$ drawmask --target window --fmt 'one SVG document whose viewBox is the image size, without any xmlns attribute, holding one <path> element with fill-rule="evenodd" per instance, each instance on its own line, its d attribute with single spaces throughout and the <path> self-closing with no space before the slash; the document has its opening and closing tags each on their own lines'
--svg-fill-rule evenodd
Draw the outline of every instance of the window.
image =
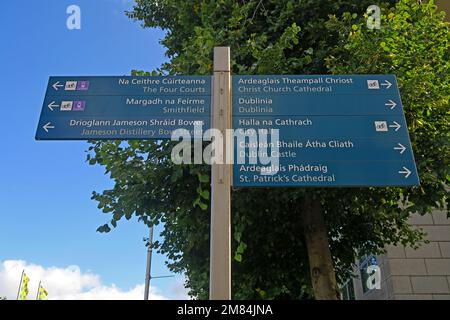
<svg viewBox="0 0 450 320">
<path fill-rule="evenodd" d="M 350 279 L 341 287 L 341 300 L 354 300 L 356 299 L 354 290 L 353 281 L 354 280 Z"/>
</svg>

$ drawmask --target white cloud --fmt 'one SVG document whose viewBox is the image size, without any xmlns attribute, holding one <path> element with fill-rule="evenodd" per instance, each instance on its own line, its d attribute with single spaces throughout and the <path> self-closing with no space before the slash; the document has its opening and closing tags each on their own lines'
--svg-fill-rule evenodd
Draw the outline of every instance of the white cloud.
<svg viewBox="0 0 450 320">
<path fill-rule="evenodd" d="M 54 267 L 46 268 L 39 265 L 28 263 L 22 260 L 6 260 L 0 263 L 0 297 L 5 296 L 9 299 L 16 299 L 18 287 L 23 269 L 30 279 L 28 300 L 32 300 L 36 299 L 36 294 L 39 281 L 42 281 L 42 285 L 49 293 L 49 299 L 56 300 L 114 300 L 118 299 L 123 300 L 142 300 L 144 292 L 144 284 L 138 285 L 127 291 L 121 289 L 114 285 L 106 285 L 102 284 L 99 276 L 90 272 L 82 272 L 78 266 L 71 266 L 64 268 L 60 268 Z M 187 299 L 186 289 L 183 286 L 175 285 L 171 293 L 175 299 Z M 150 291 L 150 300 L 160 300 L 169 299 L 159 292 L 157 288 L 151 286 Z"/>
<path fill-rule="evenodd" d="M 191 299 L 188 294 L 188 289 L 186 289 L 184 285 L 185 281 L 184 277 L 180 279 L 178 279 L 169 287 L 170 298 L 174 300 L 187 300 Z"/>
</svg>

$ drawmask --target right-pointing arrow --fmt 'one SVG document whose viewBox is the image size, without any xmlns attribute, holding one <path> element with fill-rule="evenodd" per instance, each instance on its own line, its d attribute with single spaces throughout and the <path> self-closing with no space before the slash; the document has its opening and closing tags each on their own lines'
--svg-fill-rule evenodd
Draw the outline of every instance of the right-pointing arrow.
<svg viewBox="0 0 450 320">
<path fill-rule="evenodd" d="M 60 106 L 56 104 L 55 101 L 52 101 L 48 106 L 48 107 L 51 111 L 55 110 L 52 108 L 57 108 Z"/>
<path fill-rule="evenodd" d="M 387 80 L 385 80 L 384 83 L 380 84 L 383 86 L 386 86 L 386 89 L 389 89 L 392 85 L 392 83 Z"/>
<path fill-rule="evenodd" d="M 397 102 L 396 104 L 393 100 L 390 100 L 386 103 L 384 104 L 389 107 L 390 107 L 391 110 L 395 108 L 397 106 Z"/>
<path fill-rule="evenodd" d="M 400 171 L 397 173 L 404 174 L 405 174 L 405 178 L 408 178 L 410 176 L 411 172 L 408 168 L 404 167 L 401 169 L 404 169 Z"/>
<path fill-rule="evenodd" d="M 394 120 L 392 125 L 388 125 L 390 126 L 388 127 L 395 128 L 395 131 L 398 131 L 401 127 L 401 125 L 395 121 Z"/>
<path fill-rule="evenodd" d="M 395 150 L 400 150 L 400 154 L 403 154 L 406 149 L 406 147 L 399 143 L 398 142 L 398 146 L 394 147 Z"/>
<path fill-rule="evenodd" d="M 43 126 L 43 128 L 48 134 L 49 130 L 50 129 L 54 129 L 55 127 L 51 125 L 51 122 L 49 122 Z"/>
</svg>

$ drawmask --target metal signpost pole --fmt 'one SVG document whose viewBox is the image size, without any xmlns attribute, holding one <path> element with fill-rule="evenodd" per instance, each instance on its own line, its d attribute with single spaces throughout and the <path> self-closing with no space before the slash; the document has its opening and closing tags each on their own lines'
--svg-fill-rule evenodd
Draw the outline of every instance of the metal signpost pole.
<svg viewBox="0 0 450 320">
<path fill-rule="evenodd" d="M 220 150 L 215 150 L 222 153 L 223 164 L 212 164 L 211 189 L 211 221 L 210 244 L 210 290 L 209 294 L 211 300 L 227 300 L 231 299 L 231 198 L 231 165 L 226 163 L 227 153 L 233 150 L 226 150 L 226 129 L 231 129 L 231 87 L 230 64 L 230 47 L 215 47 L 214 52 L 213 104 L 212 115 L 212 128 L 220 130 L 224 139 Z"/>
</svg>

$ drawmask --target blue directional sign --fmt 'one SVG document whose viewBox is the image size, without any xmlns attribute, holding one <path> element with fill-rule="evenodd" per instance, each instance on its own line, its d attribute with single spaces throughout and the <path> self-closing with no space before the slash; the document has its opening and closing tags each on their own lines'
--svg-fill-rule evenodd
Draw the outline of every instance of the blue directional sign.
<svg viewBox="0 0 450 320">
<path fill-rule="evenodd" d="M 403 114 L 400 101 L 394 98 L 390 95 L 381 94 L 372 96 L 368 99 L 367 95 L 357 94 L 351 95 L 347 94 L 335 95 L 315 94 L 317 95 L 305 95 L 300 94 L 270 95 L 266 94 L 262 95 L 258 94 L 258 98 L 252 97 L 248 97 L 240 94 L 233 97 L 233 116 L 255 116 L 253 115 L 263 116 L 278 115 L 276 116 L 291 115 L 361 115 L 363 111 L 365 115 L 376 115 L 380 114 L 399 115 Z"/>
<path fill-rule="evenodd" d="M 235 163 L 233 169 L 233 183 L 235 187 L 258 186 L 396 186 L 419 185 L 419 180 L 395 75 L 342 75 L 278 76 L 233 76 L 233 129 L 242 131 L 245 138 L 235 145 Z M 279 141 L 271 141 L 270 129 L 278 129 Z M 268 137 L 262 142 L 258 140 L 260 133 L 269 133 Z"/>
<path fill-rule="evenodd" d="M 159 139 L 170 138 L 174 129 L 186 129 L 192 133 L 200 124 L 202 130 L 210 129 L 211 103 L 211 76 L 171 76 L 141 77 L 123 76 L 121 77 L 50 77 L 36 134 L 36 140 L 78 140 L 101 139 Z"/>
</svg>

